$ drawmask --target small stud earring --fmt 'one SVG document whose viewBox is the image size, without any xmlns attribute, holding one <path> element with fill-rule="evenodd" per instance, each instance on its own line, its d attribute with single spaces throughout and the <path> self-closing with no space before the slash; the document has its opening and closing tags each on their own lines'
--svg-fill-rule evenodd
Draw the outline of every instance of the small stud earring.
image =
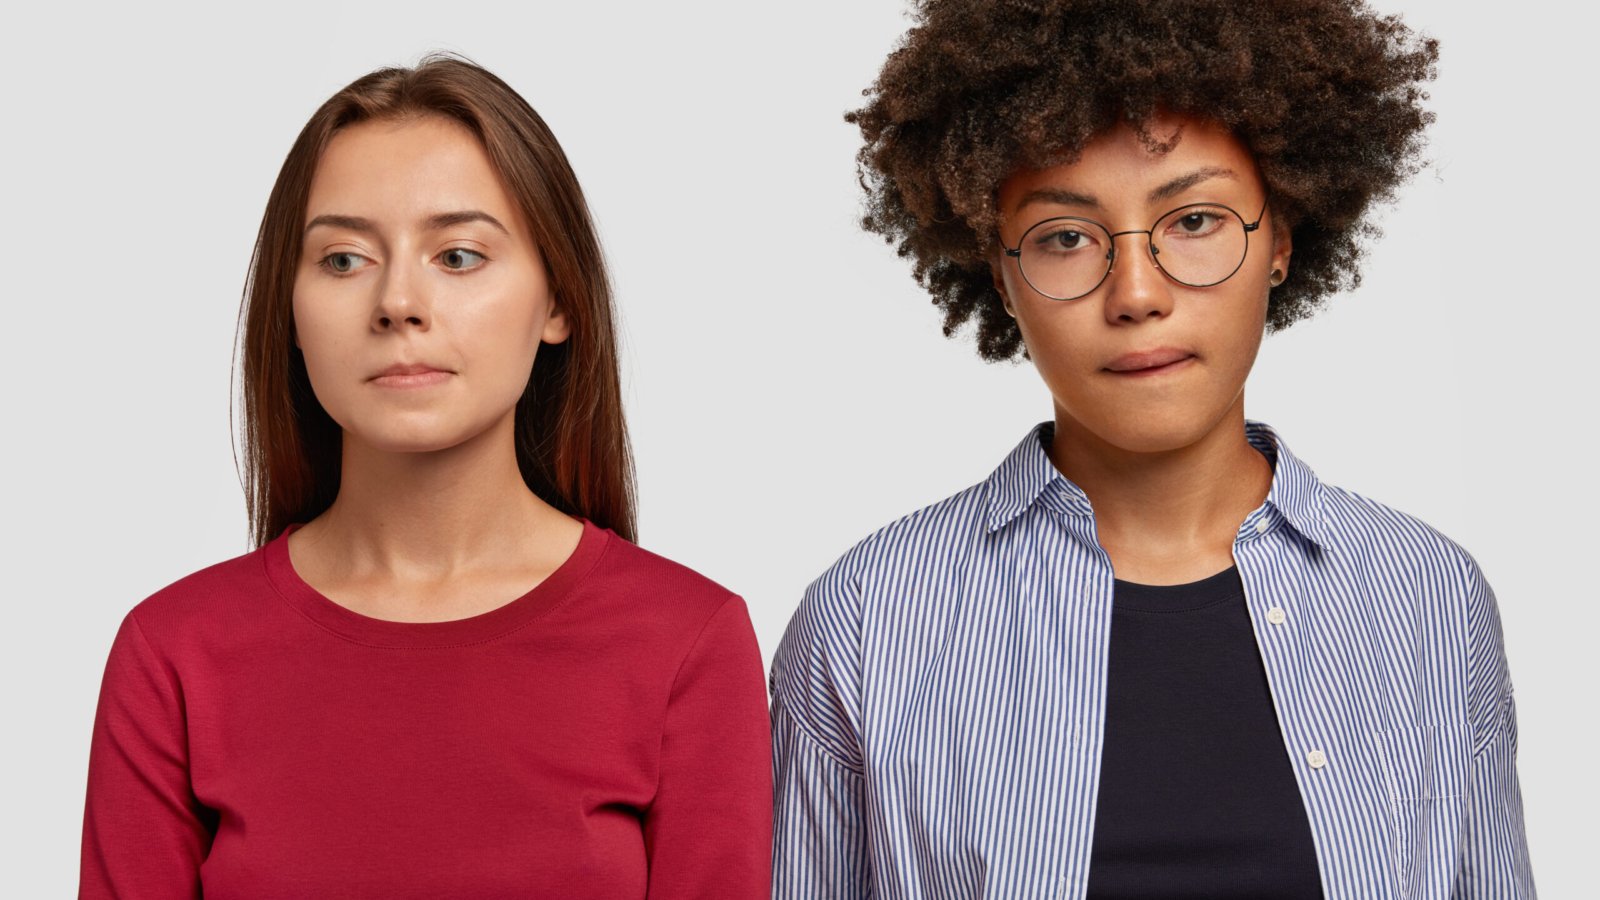
<svg viewBox="0 0 1600 900">
<path fill-rule="evenodd" d="M 1271 271 L 1269 278 L 1269 282 L 1272 287 L 1280 286 L 1285 281 L 1285 275 L 1281 269 L 1275 268 Z"/>
</svg>

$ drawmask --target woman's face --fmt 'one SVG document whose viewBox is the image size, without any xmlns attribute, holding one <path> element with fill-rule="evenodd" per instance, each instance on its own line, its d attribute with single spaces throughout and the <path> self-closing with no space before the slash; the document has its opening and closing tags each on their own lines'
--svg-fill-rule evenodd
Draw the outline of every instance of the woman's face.
<svg viewBox="0 0 1600 900">
<path fill-rule="evenodd" d="M 568 337 L 567 321 L 555 305 L 542 260 L 516 206 L 475 136 L 461 124 L 439 116 L 399 121 L 368 121 L 342 128 L 329 142 L 313 175 L 293 296 L 294 329 L 316 398 L 350 439 L 387 451 L 431 451 L 455 446 L 512 417 L 541 342 L 557 343 Z"/>
<path fill-rule="evenodd" d="M 1116 252 L 1111 272 L 1099 286 L 1077 300 L 1057 301 L 1038 292 L 1022 277 L 1017 259 L 1000 253 L 994 260 L 996 286 L 1019 325 L 1030 356 L 1054 397 L 1058 424 L 1078 438 L 1093 438 L 1129 452 L 1158 452 L 1192 445 L 1220 424 L 1242 400 L 1243 387 L 1264 334 L 1270 274 L 1275 267 L 1287 274 L 1290 245 L 1268 214 L 1251 234 L 1242 264 L 1229 279 L 1209 287 L 1189 287 L 1172 280 L 1154 263 L 1145 235 L 1118 232 L 1149 229 L 1164 213 L 1192 203 L 1223 204 L 1251 223 L 1265 203 L 1264 188 L 1249 151 L 1226 130 L 1201 120 L 1166 116 L 1151 122 L 1150 133 L 1162 139 L 1181 126 L 1181 140 L 1166 154 L 1148 152 L 1131 127 L 1121 125 L 1091 140 L 1075 163 L 1013 175 L 1000 186 L 1001 243 L 1015 249 L 1033 224 L 1061 215 L 1090 219 L 1104 225 Z M 1216 223 L 1200 217 L 1162 226 L 1168 264 L 1199 243 L 1181 245 L 1183 228 L 1201 231 Z M 1083 237 L 1062 234 L 1052 251 L 1085 246 Z M 1040 228 L 1027 237 L 1032 243 L 1048 232 Z M 1103 261 L 1104 246 L 1091 247 Z"/>
</svg>

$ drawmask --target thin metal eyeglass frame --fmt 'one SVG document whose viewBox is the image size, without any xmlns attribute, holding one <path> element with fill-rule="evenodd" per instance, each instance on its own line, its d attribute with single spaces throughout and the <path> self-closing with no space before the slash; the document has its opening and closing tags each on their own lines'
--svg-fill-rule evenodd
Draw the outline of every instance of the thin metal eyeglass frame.
<svg viewBox="0 0 1600 900">
<path fill-rule="evenodd" d="M 1238 212 L 1225 204 L 1200 202 L 1187 204 L 1170 210 L 1158 216 L 1150 229 L 1112 232 L 1104 224 L 1088 218 L 1072 216 L 1058 216 L 1042 220 L 1029 227 L 1020 238 L 1016 248 L 1001 247 L 1006 255 L 1017 260 L 1019 272 L 1030 287 L 1044 297 L 1059 302 L 1067 302 L 1088 296 L 1100 287 L 1113 271 L 1116 254 L 1115 238 L 1127 234 L 1145 234 L 1152 261 L 1156 268 L 1175 283 L 1189 287 L 1211 287 L 1226 281 L 1239 271 L 1248 257 L 1249 235 L 1258 229 L 1268 204 L 1266 199 L 1254 222 L 1246 223 Z M 1244 228 L 1245 245 L 1238 264 L 1228 274 L 1217 280 L 1206 284 L 1193 284 L 1180 280 L 1161 265 L 1153 239 L 1154 227 L 1171 215 L 1192 207 L 1206 207 L 1222 209 L 1235 216 Z M 1106 259 L 1107 265 L 1100 279 L 1085 292 L 1070 297 L 1056 297 L 1043 291 L 1032 282 L 1021 262 L 1022 247 L 1033 230 L 1050 223 L 1062 221 L 1082 222 L 1095 226 L 1110 237 Z"/>
</svg>

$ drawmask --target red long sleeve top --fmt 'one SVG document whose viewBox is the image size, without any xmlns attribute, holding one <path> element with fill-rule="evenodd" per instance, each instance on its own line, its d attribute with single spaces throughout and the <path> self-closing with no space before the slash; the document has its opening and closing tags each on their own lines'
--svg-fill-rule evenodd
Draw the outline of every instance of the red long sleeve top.
<svg viewBox="0 0 1600 900">
<path fill-rule="evenodd" d="M 767 897 L 770 889 L 771 757 L 761 660 L 744 602 L 718 585 L 587 522 L 572 558 L 524 596 L 485 614 L 446 623 L 399 623 L 363 617 L 321 596 L 293 571 L 284 533 L 260 549 L 189 575 L 141 602 L 125 618 L 110 653 L 93 730 L 79 893 L 85 898 L 520 898 Z"/>
</svg>

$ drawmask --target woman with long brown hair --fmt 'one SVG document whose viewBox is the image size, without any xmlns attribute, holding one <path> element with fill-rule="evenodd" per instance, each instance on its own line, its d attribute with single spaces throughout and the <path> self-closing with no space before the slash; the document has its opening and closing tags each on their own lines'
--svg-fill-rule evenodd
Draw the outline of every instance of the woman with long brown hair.
<svg viewBox="0 0 1600 900">
<path fill-rule="evenodd" d="M 290 151 L 267 203 L 244 300 L 243 397 L 247 497 L 256 549 L 176 581 L 130 611 L 111 649 L 93 732 L 83 844 L 82 897 L 765 896 L 770 855 L 770 756 L 760 655 L 743 601 L 711 581 L 635 546 L 632 464 L 622 413 L 610 292 L 602 255 L 580 186 L 553 135 L 532 108 L 499 78 L 464 60 L 436 55 L 409 69 L 381 69 L 353 82 L 318 108 Z"/>
</svg>

